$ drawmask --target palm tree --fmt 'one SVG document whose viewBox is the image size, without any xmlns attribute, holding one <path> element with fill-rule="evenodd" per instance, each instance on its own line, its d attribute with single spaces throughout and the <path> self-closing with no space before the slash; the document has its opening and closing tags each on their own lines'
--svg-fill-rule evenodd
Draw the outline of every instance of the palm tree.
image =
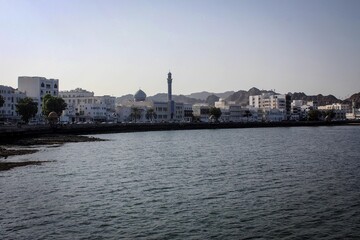
<svg viewBox="0 0 360 240">
<path fill-rule="evenodd" d="M 135 124 L 138 118 L 139 120 L 141 116 L 141 109 L 137 107 L 133 107 L 131 108 L 131 112 L 130 116 L 133 121 L 134 119 Z"/>
<path fill-rule="evenodd" d="M 148 109 L 146 114 L 146 118 L 152 122 L 154 118 L 155 119 L 157 118 L 157 114 L 156 114 L 154 109 L 153 108 L 149 108 L 151 109 Z"/>
</svg>

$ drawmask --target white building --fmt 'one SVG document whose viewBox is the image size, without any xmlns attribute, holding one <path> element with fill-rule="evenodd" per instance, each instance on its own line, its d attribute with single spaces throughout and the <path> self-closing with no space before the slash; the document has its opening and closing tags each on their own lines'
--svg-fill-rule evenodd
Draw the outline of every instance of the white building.
<svg viewBox="0 0 360 240">
<path fill-rule="evenodd" d="M 281 109 L 285 110 L 286 108 L 286 95 L 276 95 L 268 93 L 264 93 L 261 95 L 255 95 L 249 96 L 249 104 L 251 107 L 260 108 L 264 110 L 275 109 Z"/>
<path fill-rule="evenodd" d="M 170 107 L 168 102 L 153 102 L 154 109 L 156 114 L 156 118 L 158 122 L 166 121 L 166 122 L 170 119 L 170 115 L 169 110 Z"/>
<path fill-rule="evenodd" d="M 318 102 L 316 101 L 309 101 L 305 104 L 310 107 L 312 108 L 310 109 L 317 110 L 318 108 Z"/>
<path fill-rule="evenodd" d="M 7 86 L 0 85 L 0 94 L 4 99 L 4 103 L 2 107 L 0 107 L 0 119 L 4 121 L 13 121 L 18 120 L 21 118 L 20 117 L 16 111 L 16 105 L 20 99 L 22 99 L 26 97 L 25 93 L 19 91 L 11 87 Z"/>
<path fill-rule="evenodd" d="M 284 110 L 280 109 L 270 109 L 268 110 L 264 110 L 263 113 L 263 120 L 269 122 L 277 122 L 281 121 L 286 120 L 286 115 Z"/>
<path fill-rule="evenodd" d="M 222 113 L 221 117 L 220 115 L 220 120 L 224 122 L 243 122 L 252 121 L 256 121 L 258 120 L 253 118 L 258 115 L 256 114 L 252 114 L 250 110 L 248 108 L 244 108 L 239 104 L 234 103 L 236 102 L 230 101 L 224 101 L 226 100 L 220 98 L 219 101 L 215 102 L 215 107 L 220 109 Z"/>
<path fill-rule="evenodd" d="M 38 117 L 42 115 L 41 113 L 42 111 L 42 101 L 44 96 L 48 94 L 52 95 L 53 96 L 58 96 L 59 90 L 59 80 L 57 79 L 47 79 L 43 77 L 31 77 L 21 76 L 23 77 L 18 77 L 18 90 L 25 93 L 27 97 L 31 97 L 34 101 L 38 103 L 38 114 L 37 112 Z"/>
<path fill-rule="evenodd" d="M 142 102 L 129 102 L 123 105 L 120 105 L 116 107 L 116 111 L 117 121 L 120 122 L 134 122 L 132 121 L 141 122 L 147 122 L 151 120 L 146 118 L 146 114 L 148 110 L 153 108 L 152 102 L 148 102 L 144 101 Z M 135 107 L 138 111 L 139 115 L 137 119 L 135 120 L 132 116 L 133 110 Z M 153 118 L 156 119 L 156 117 Z"/>
<path fill-rule="evenodd" d="M 67 122 L 81 122 L 104 121 L 113 121 L 116 119 L 115 110 L 115 98 L 107 95 L 103 96 L 94 96 L 94 92 L 92 92 L 79 88 L 74 89 L 76 90 L 64 91 L 59 92 L 59 96 L 64 99 L 64 100 L 67 105 L 67 109 L 63 111 L 62 115 L 61 120 Z"/>
<path fill-rule="evenodd" d="M 304 115 L 304 110 L 303 106 L 305 105 L 305 101 L 301 100 L 293 100 L 291 104 L 291 115 L 290 120 L 294 120 L 298 121 L 302 119 Z"/>
<path fill-rule="evenodd" d="M 193 114 L 194 118 L 202 122 L 209 122 L 209 114 L 210 108 L 209 104 L 203 103 L 197 103 L 192 106 Z"/>
<path fill-rule="evenodd" d="M 258 116 L 262 116 L 262 121 L 280 121 L 285 120 L 290 116 L 291 110 L 290 95 L 283 95 L 267 93 L 263 93 L 262 95 L 257 95 L 249 96 L 249 107 L 257 108 L 263 112 Z"/>
<path fill-rule="evenodd" d="M 162 121 L 184 121 L 184 105 L 185 104 L 172 101 L 168 101 L 170 102 L 153 102 L 153 107 L 157 116 L 157 120 L 161 122 Z"/>
<path fill-rule="evenodd" d="M 353 120 L 359 120 L 360 118 L 360 109 L 356 109 L 356 105 L 354 101 L 352 102 L 352 106 L 351 110 L 352 109 L 351 113 L 346 113 L 346 119 Z"/>
<path fill-rule="evenodd" d="M 342 104 L 338 103 L 334 103 L 330 105 L 318 106 L 319 111 L 320 110 L 340 110 L 345 112 L 346 113 L 351 113 L 352 111 L 352 110 L 349 104 Z"/>
<path fill-rule="evenodd" d="M 114 113 L 115 111 L 115 105 L 116 97 L 114 97 L 109 95 L 105 95 L 103 96 L 95 96 L 96 102 L 100 104 L 105 104 L 106 110 L 109 114 Z"/>
<path fill-rule="evenodd" d="M 346 104 L 334 103 L 335 104 L 320 106 L 318 106 L 318 110 L 328 111 L 331 110 L 335 113 L 335 118 L 334 116 L 333 120 L 344 120 L 347 118 L 347 114 L 351 113 L 352 111 L 350 105 Z"/>
<path fill-rule="evenodd" d="M 186 104 L 184 103 L 183 107 L 184 117 L 183 121 L 186 122 L 192 122 L 193 118 L 193 115 L 192 104 Z"/>
<path fill-rule="evenodd" d="M 302 120 L 306 120 L 308 116 L 308 112 L 311 110 L 317 110 L 317 102 L 315 101 L 294 100 L 293 100 L 291 103 L 291 113 L 290 120 L 295 120 L 297 121 Z"/>
</svg>

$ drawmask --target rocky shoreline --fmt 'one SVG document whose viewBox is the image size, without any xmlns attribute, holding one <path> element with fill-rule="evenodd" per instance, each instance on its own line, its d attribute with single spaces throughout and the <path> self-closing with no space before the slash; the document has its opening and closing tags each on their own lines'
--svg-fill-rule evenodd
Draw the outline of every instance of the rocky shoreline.
<svg viewBox="0 0 360 240">
<path fill-rule="evenodd" d="M 16 167 L 19 167 L 31 165 L 40 165 L 47 162 L 52 162 L 50 161 L 28 161 L 24 162 L 0 162 L 0 171 L 5 171 L 10 170 Z"/>
<path fill-rule="evenodd" d="M 65 143 L 70 143 L 83 142 L 106 141 L 103 139 L 88 136 L 72 135 L 49 134 L 44 135 L 40 135 L 38 136 L 13 139 L 4 145 L 0 147 L 0 171 L 4 171 L 9 170 L 15 167 L 18 167 L 32 165 L 41 165 L 42 163 L 51 162 L 49 161 L 35 161 L 17 162 L 3 161 L 3 159 L 7 159 L 9 157 L 20 155 L 24 155 L 31 154 L 35 153 L 39 151 L 38 149 L 24 149 L 21 147 L 30 147 L 44 145 L 49 145 L 47 146 L 56 145 L 61 145 Z"/>
<path fill-rule="evenodd" d="M 30 154 L 34 153 L 38 151 L 37 149 L 9 149 L 2 147 L 0 147 L 0 158 L 4 158 L 6 159 L 10 156 L 23 155 Z"/>
</svg>

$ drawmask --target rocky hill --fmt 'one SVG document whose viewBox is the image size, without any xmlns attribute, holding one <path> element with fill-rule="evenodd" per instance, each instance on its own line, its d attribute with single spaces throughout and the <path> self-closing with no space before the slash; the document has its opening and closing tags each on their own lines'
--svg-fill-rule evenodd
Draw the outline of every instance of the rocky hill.
<svg viewBox="0 0 360 240">
<path fill-rule="evenodd" d="M 319 106 L 320 105 L 324 105 L 336 103 L 340 103 L 343 102 L 335 97 L 336 96 L 331 95 L 327 95 L 325 96 L 321 94 L 315 95 L 309 95 L 309 96 L 302 92 L 297 92 L 293 93 L 289 93 L 287 94 L 291 95 L 292 100 L 316 101 L 317 101 Z M 239 104 L 244 105 L 248 105 L 249 97 L 249 96 L 254 95 L 260 95 L 263 93 L 280 94 L 270 90 L 260 90 L 254 87 L 247 91 L 241 90 L 237 92 L 236 92 L 227 98 L 226 100 L 230 101 L 234 101 Z M 356 96 L 353 97 L 356 98 Z"/>
<path fill-rule="evenodd" d="M 193 93 L 189 95 L 185 95 L 188 97 L 203 100 L 205 101 L 209 96 L 214 95 L 220 98 L 226 99 L 228 97 L 234 93 L 234 91 L 228 91 L 221 93 L 213 93 L 205 91 L 200 92 L 194 93 Z"/>
<path fill-rule="evenodd" d="M 215 102 L 219 101 L 220 97 L 217 96 L 213 94 L 209 96 L 208 96 L 205 101 L 207 103 L 212 106 L 216 105 L 215 104 Z"/>
<path fill-rule="evenodd" d="M 249 96 L 254 95 L 260 95 L 263 93 L 274 93 L 275 95 L 275 92 L 266 90 L 260 90 L 257 88 L 253 87 L 247 91 L 243 90 L 240 90 L 234 93 L 224 100 L 230 101 L 234 101 L 238 104 L 245 106 L 249 104 Z"/>
<path fill-rule="evenodd" d="M 204 100 L 197 99 L 186 97 L 188 96 L 180 95 L 173 95 L 173 99 L 175 102 L 190 103 L 188 104 L 202 103 L 206 101 Z M 150 96 L 146 98 L 147 101 L 151 101 L 166 102 L 167 100 L 167 94 L 165 93 L 160 93 L 153 96 Z M 129 94 L 119 97 L 116 98 L 116 104 L 123 104 L 134 101 L 134 95 L 130 94 Z"/>
<path fill-rule="evenodd" d="M 353 94 L 349 99 L 348 97 L 348 100 L 358 102 L 360 103 L 360 92 L 358 93 Z"/>
<path fill-rule="evenodd" d="M 344 100 L 343 102 L 348 104 L 352 105 L 353 100 L 355 102 L 355 106 L 356 108 L 360 108 L 360 92 L 358 93 L 353 94 L 351 97 L 350 97 Z"/>
<path fill-rule="evenodd" d="M 296 100 L 313 101 L 317 101 L 319 106 L 324 105 L 326 105 L 336 103 L 341 103 L 342 101 L 338 99 L 334 96 L 333 95 L 329 95 L 325 96 L 321 94 L 315 95 L 311 95 L 307 96 L 305 93 L 301 92 L 296 92 L 294 93 L 288 93 L 291 95 L 292 99 L 292 100 Z"/>
<path fill-rule="evenodd" d="M 203 103 L 207 103 L 212 105 L 221 98 L 223 98 L 228 101 L 234 101 L 238 104 L 245 106 L 249 104 L 249 96 L 254 95 L 260 95 L 263 93 L 267 93 L 278 94 L 271 90 L 260 90 L 254 87 L 247 91 L 243 90 L 240 90 L 236 92 L 230 91 L 223 93 L 216 94 L 208 92 L 203 92 L 195 93 L 188 95 L 173 95 L 173 100 L 177 102 L 190 103 L 188 104 Z M 289 93 L 293 100 L 316 101 L 318 102 L 318 105 L 324 105 L 336 103 L 343 103 L 350 104 L 355 100 L 357 107 L 360 107 L 360 92 L 352 95 L 350 98 L 343 100 L 338 99 L 332 95 L 327 95 L 325 96 L 321 94 L 315 95 L 307 95 L 302 92 Z M 147 101 L 154 101 L 167 102 L 167 93 L 160 93 L 153 96 L 147 97 Z M 122 104 L 126 102 L 133 101 L 133 94 L 129 94 L 117 98 L 116 101 L 117 104 Z M 189 96 L 197 96 L 196 98 Z"/>
<path fill-rule="evenodd" d="M 203 100 L 197 99 L 188 97 L 184 95 L 173 95 L 172 97 L 175 102 L 179 102 L 191 104 L 206 102 Z M 167 100 L 167 94 L 165 93 L 160 93 L 153 96 L 147 97 L 148 102 L 149 101 L 153 101 L 166 102 Z"/>
<path fill-rule="evenodd" d="M 120 97 L 118 97 L 116 98 L 115 103 L 119 105 L 120 104 L 125 104 L 126 102 L 133 101 L 134 99 L 134 95 L 130 94 L 126 94 L 128 95 L 124 95 Z"/>
</svg>

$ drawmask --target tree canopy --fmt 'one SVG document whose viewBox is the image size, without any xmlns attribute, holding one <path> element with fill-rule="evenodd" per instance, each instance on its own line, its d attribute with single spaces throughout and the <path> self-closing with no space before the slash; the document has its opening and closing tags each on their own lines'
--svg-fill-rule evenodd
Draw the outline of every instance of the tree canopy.
<svg viewBox="0 0 360 240">
<path fill-rule="evenodd" d="M 18 112 L 21 117 L 22 120 L 26 123 L 28 123 L 30 119 L 34 117 L 38 111 L 38 107 L 36 102 L 34 102 L 32 98 L 26 97 L 24 99 L 20 99 L 16 105 L 16 112 Z"/>
<path fill-rule="evenodd" d="M 322 113 L 318 110 L 310 110 L 308 113 L 308 120 L 311 121 L 319 121 L 322 115 Z"/>
<path fill-rule="evenodd" d="M 48 94 L 44 96 L 43 101 L 42 112 L 46 117 L 48 116 L 50 112 L 55 112 L 59 117 L 62 113 L 62 111 L 66 109 L 67 105 L 63 99 L 59 97 L 52 96 L 49 94 Z"/>
<path fill-rule="evenodd" d="M 152 120 L 157 118 L 157 116 L 154 109 L 152 108 L 151 108 L 147 110 L 146 117 L 147 119 L 152 121 L 154 121 Z"/>
<path fill-rule="evenodd" d="M 244 117 L 248 117 L 247 118 L 252 116 L 252 114 L 250 110 L 245 110 L 244 115 Z"/>
<path fill-rule="evenodd" d="M 131 108 L 131 112 L 130 116 L 133 121 L 134 119 L 135 124 L 137 120 L 140 119 L 141 115 L 141 109 L 137 107 L 133 107 Z"/>
<path fill-rule="evenodd" d="M 327 121 L 331 121 L 336 115 L 335 111 L 332 109 L 325 111 L 324 116 L 325 114 L 325 118 Z"/>
<path fill-rule="evenodd" d="M 209 109 L 209 113 L 211 117 L 212 116 L 214 117 L 217 122 L 220 117 L 222 113 L 220 108 L 212 107 Z"/>
</svg>

